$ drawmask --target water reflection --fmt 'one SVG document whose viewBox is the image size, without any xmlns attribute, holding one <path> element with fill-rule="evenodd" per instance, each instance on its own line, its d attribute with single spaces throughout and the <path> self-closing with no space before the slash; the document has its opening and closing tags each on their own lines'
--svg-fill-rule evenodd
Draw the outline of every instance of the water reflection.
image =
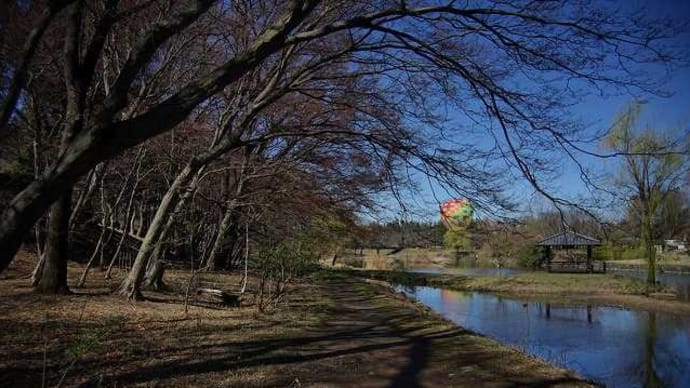
<svg viewBox="0 0 690 388">
<path fill-rule="evenodd" d="M 645 387 L 649 388 L 662 386 L 655 370 L 654 365 L 654 357 L 657 331 L 656 326 L 656 313 L 648 313 L 648 319 L 647 330 L 645 338 L 644 374 L 645 378 Z"/>
<path fill-rule="evenodd" d="M 436 274 L 456 274 L 461 275 L 484 276 L 495 276 L 500 277 L 512 275 L 522 272 L 521 270 L 517 269 L 501 267 L 502 268 L 490 267 L 448 267 L 446 268 L 410 268 L 406 270 L 410 272 Z"/>
<path fill-rule="evenodd" d="M 446 317 L 462 326 L 497 339 L 531 354 L 577 371 L 582 375 L 609 386 L 633 387 L 650 386 L 690 386 L 690 319 L 666 314 L 659 314 L 596 306 L 565 306 L 549 303 L 517 300 L 488 294 L 460 292 L 423 287 L 417 287 L 406 291 Z"/>
</svg>

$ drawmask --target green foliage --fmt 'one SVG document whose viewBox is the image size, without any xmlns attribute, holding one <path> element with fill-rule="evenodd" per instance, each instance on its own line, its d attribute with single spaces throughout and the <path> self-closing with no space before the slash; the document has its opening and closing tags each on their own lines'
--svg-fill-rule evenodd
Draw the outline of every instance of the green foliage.
<svg viewBox="0 0 690 388">
<path fill-rule="evenodd" d="M 517 255 L 519 265 L 524 268 L 528 268 L 532 269 L 538 267 L 542 260 L 543 254 L 541 250 L 535 245 L 530 244 L 522 247 L 518 250 Z"/>
<path fill-rule="evenodd" d="M 336 253 L 340 253 L 346 247 L 351 236 L 350 230 L 344 222 L 336 217 L 330 216 L 313 218 L 307 227 L 299 234 L 295 236 L 288 243 L 292 249 L 303 254 L 316 255 L 317 257 L 325 254 Z"/>
<path fill-rule="evenodd" d="M 444 245 L 447 249 L 460 250 L 467 250 L 471 249 L 471 237 L 468 231 L 460 228 L 446 230 L 444 237 Z"/>
<path fill-rule="evenodd" d="M 620 249 L 609 244 L 605 244 L 598 247 L 594 247 L 592 251 L 592 255 L 594 260 L 620 260 Z"/>
<path fill-rule="evenodd" d="M 649 128 L 641 129 L 639 123 L 642 107 L 640 103 L 634 103 L 616 117 L 611 131 L 605 140 L 604 145 L 608 150 L 625 155 L 620 172 L 614 177 L 614 187 L 625 197 L 629 199 L 629 211 L 639 223 L 641 241 L 645 248 L 644 256 L 648 263 L 648 283 L 652 286 L 655 282 L 655 252 L 653 245 L 658 233 L 655 222 L 659 215 L 662 203 L 668 198 L 669 194 L 678 189 L 687 170 L 686 150 L 679 146 L 671 135 Z"/>
<path fill-rule="evenodd" d="M 282 280 L 294 276 L 303 276 L 312 272 L 317 269 L 318 256 L 311 250 L 302 249 L 298 243 L 288 245 L 284 244 L 280 244 L 276 246 L 258 251 L 253 261 L 253 267 L 264 276 L 270 279 L 278 279 Z"/>
<path fill-rule="evenodd" d="M 596 260 L 630 260 L 645 258 L 645 249 L 641 246 L 634 247 L 624 246 L 620 246 L 609 243 L 593 249 L 593 258 Z"/>
</svg>

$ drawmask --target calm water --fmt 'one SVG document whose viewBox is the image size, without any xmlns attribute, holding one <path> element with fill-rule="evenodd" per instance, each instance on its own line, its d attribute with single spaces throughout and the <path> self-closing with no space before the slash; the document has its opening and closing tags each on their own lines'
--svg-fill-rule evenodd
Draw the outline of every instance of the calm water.
<svg viewBox="0 0 690 388">
<path fill-rule="evenodd" d="M 509 299 L 489 294 L 460 292 L 424 287 L 417 287 L 412 289 L 400 289 L 459 325 L 491 337 L 555 364 L 574 370 L 581 375 L 611 387 L 638 387 L 655 385 L 674 387 L 690 387 L 690 319 L 666 314 L 658 314 L 606 307 L 586 306 L 559 306 L 538 302 Z"/>
<path fill-rule="evenodd" d="M 512 268 L 501 268 L 501 269 L 482 267 L 449 267 L 445 268 L 411 268 L 407 271 L 422 273 L 432 273 L 455 274 L 475 276 L 507 276 L 523 272 L 524 270 Z M 673 288 L 679 300 L 690 302 L 690 274 L 672 273 L 660 273 L 657 273 L 657 280 L 661 283 L 669 286 Z M 614 274 L 646 280 L 647 272 L 635 271 L 623 271 L 617 270 L 609 272 Z M 690 387 L 690 381 L 687 386 Z"/>
<path fill-rule="evenodd" d="M 444 268 L 411 268 L 406 271 L 411 272 L 421 273 L 442 274 L 456 274 L 463 275 L 486 276 L 505 276 L 515 274 L 523 271 L 518 269 L 508 268 L 503 268 L 499 269 L 490 267 L 446 267 Z"/>
</svg>

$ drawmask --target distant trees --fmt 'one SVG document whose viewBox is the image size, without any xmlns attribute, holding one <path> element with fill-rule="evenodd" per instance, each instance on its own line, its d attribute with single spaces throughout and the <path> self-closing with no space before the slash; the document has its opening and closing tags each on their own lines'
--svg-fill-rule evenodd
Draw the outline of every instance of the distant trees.
<svg viewBox="0 0 690 388">
<path fill-rule="evenodd" d="M 658 237 L 657 228 L 659 218 L 665 218 L 667 226 L 675 222 L 669 211 L 673 212 L 679 210 L 677 194 L 688 171 L 688 139 L 681 134 L 681 139 L 673 139 L 670 135 L 651 128 L 639 128 L 639 119 L 643 105 L 635 103 L 631 105 L 615 119 L 614 124 L 605 142 L 605 146 L 612 152 L 622 157 L 622 163 L 614 181 L 614 188 L 629 201 L 629 208 L 640 226 L 640 240 L 645 250 L 648 270 L 647 283 L 653 287 L 656 283 L 656 253 L 655 244 Z M 675 211 L 669 208 L 676 206 Z"/>
<path fill-rule="evenodd" d="M 440 221 L 433 222 L 427 221 L 401 220 L 394 220 L 383 223 L 377 222 L 364 223 L 361 225 L 362 231 L 355 242 L 352 243 L 356 246 L 375 249 L 380 248 L 391 248 L 438 247 L 443 246 L 443 238 L 445 232 L 445 228 Z"/>
</svg>

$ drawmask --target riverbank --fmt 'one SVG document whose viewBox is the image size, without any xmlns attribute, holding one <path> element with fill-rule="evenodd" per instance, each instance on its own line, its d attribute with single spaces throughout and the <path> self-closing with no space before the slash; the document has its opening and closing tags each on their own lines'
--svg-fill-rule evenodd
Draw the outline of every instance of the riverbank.
<svg viewBox="0 0 690 388">
<path fill-rule="evenodd" d="M 365 249 L 347 253 L 336 260 L 336 266 L 357 268 L 371 270 L 400 270 L 412 268 L 442 268 L 462 264 L 477 267 L 493 268 L 495 264 L 492 258 L 480 255 L 468 255 L 459 257 L 455 251 L 442 248 L 417 248 L 391 249 Z M 503 259 L 503 264 L 507 266 L 517 266 L 519 262 L 515 259 Z M 333 260 L 325 260 L 324 265 L 331 265 Z"/>
<path fill-rule="evenodd" d="M 611 274 L 571 274 L 536 272 L 527 272 L 502 276 L 479 276 L 440 274 L 410 273 L 397 271 L 374 271 L 346 270 L 354 275 L 409 286 L 419 285 L 461 291 L 490 292 L 512 297 L 546 300 L 550 302 L 566 304 L 571 303 L 603 305 L 655 312 L 660 312 L 686 316 L 690 316 L 690 303 L 673 300 L 674 296 L 668 288 L 655 293 L 647 293 L 646 285 L 642 280 Z"/>
<path fill-rule="evenodd" d="M 690 274 L 690 258 L 680 258 L 676 260 L 663 260 L 656 263 L 657 270 L 661 273 L 669 273 Z M 635 259 L 633 260 L 626 260 L 608 261 L 607 265 L 610 270 L 627 271 L 636 271 L 643 272 L 647 270 L 647 265 L 644 259 Z"/>
<path fill-rule="evenodd" d="M 40 296 L 31 292 L 26 277 L 31 271 L 32 257 L 24 255 L 2 274 L 0 282 L 0 386 L 41 386 L 44 369 L 47 385 L 56 385 L 62 379 L 65 386 L 347 386 L 356 387 L 405 386 L 500 386 L 533 385 L 588 386 L 568 371 L 555 367 L 487 338 L 462 329 L 378 282 L 357 278 L 342 272 L 322 271 L 291 284 L 286 294 L 266 312 L 259 313 L 250 296 L 256 293 L 256 278 L 250 282 L 250 294 L 239 308 L 227 308 L 191 303 L 185 313 L 183 289 L 189 275 L 187 271 L 170 271 L 166 276 L 170 292 L 145 292 L 146 300 L 132 304 L 109 293 L 124 274 L 117 272 L 113 281 L 107 283 L 99 270 L 92 274 L 84 288 L 69 296 Z M 207 278 L 226 288 L 235 288 L 240 278 L 234 274 L 209 274 Z M 81 266 L 70 264 L 70 285 L 79 277 Z"/>
</svg>

